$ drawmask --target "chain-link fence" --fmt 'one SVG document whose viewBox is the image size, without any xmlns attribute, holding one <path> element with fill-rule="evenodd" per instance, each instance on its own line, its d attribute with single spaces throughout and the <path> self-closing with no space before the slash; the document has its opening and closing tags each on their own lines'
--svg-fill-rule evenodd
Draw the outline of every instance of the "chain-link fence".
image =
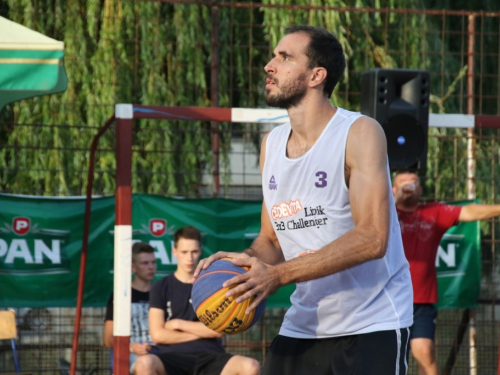
<svg viewBox="0 0 500 375">
<path fill-rule="evenodd" d="M 52 37 L 65 42 L 69 88 L 64 94 L 37 98 L 7 106 L 0 114 L 0 189 L 6 193 L 55 196 L 83 195 L 86 189 L 89 146 L 98 129 L 113 113 L 115 103 L 236 107 L 264 107 L 264 66 L 284 28 L 292 23 L 304 23 L 327 27 L 338 35 L 348 57 L 348 69 L 333 98 L 335 104 L 353 110 L 360 110 L 361 74 L 372 67 L 424 69 L 431 73 L 431 112 L 500 115 L 500 13 L 460 11 L 339 7 L 332 1 L 286 4 L 278 1 L 246 2 L 167 1 L 80 1 L 68 0 L 65 4 L 41 1 L 0 1 L 0 14 Z M 261 138 L 273 125 L 152 120 L 136 120 L 134 124 L 133 155 L 133 191 L 174 196 L 261 199 L 258 157 Z M 497 303 L 499 293 L 498 266 L 499 221 L 495 219 L 481 222 L 482 279 L 478 308 L 470 310 L 441 310 L 438 320 L 437 344 L 438 360 L 441 370 L 455 356 L 452 374 L 470 374 L 474 365 L 477 374 L 493 374 L 497 370 L 500 313 Z M 38 374 L 66 374 L 65 362 L 70 360 L 75 310 L 66 308 L 32 309 L 27 306 L 17 311 L 20 336 L 18 346 L 22 369 Z M 466 199 L 471 178 L 467 174 L 470 154 L 467 129 L 430 128 L 427 172 L 423 180 L 425 201 Z M 477 197 L 486 203 L 499 203 L 500 134 L 497 129 L 474 129 L 475 188 Z M 110 351 L 102 346 L 104 308 L 83 308 L 78 368 L 86 373 L 109 374 Z M 267 347 L 278 330 L 283 310 L 269 310 L 261 323 L 248 332 L 225 338 L 228 351 L 264 359 Z M 112 127 L 99 142 L 93 194 L 114 195 L 115 157 L 114 131 Z M 10 345 L 2 341 L 0 348 L 0 373 L 13 370 Z M 217 189 L 214 183 L 214 175 L 221 181 Z M 412 361 L 411 374 L 417 374 Z"/>
</svg>

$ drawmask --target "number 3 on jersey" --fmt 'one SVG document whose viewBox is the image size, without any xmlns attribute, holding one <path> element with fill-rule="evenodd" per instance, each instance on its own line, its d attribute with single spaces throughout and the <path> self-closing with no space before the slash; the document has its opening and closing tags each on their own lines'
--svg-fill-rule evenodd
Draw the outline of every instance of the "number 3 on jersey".
<svg viewBox="0 0 500 375">
<path fill-rule="evenodd" d="M 326 177 L 327 179 L 327 173 L 323 171 L 319 171 L 314 175 L 319 178 L 318 179 L 315 183 L 315 186 L 318 188 L 323 188 L 327 186 L 327 182 Z"/>
</svg>

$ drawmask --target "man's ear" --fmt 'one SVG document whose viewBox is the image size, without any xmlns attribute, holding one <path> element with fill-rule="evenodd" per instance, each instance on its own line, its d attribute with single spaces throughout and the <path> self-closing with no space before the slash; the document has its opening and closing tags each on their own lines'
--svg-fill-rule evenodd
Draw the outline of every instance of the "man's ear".
<svg viewBox="0 0 500 375">
<path fill-rule="evenodd" d="M 312 87 L 316 87 L 320 85 L 325 83 L 327 75 L 327 72 L 325 68 L 321 67 L 317 67 L 312 69 L 313 72 L 310 80 L 309 85 Z"/>
</svg>

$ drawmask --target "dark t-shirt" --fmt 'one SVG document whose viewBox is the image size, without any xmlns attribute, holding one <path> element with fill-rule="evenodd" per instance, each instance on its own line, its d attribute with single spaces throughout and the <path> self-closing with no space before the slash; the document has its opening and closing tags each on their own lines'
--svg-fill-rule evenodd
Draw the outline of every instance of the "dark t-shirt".
<svg viewBox="0 0 500 375">
<path fill-rule="evenodd" d="M 199 321 L 193 309 L 191 301 L 191 294 L 192 284 L 188 284 L 180 282 L 173 274 L 165 277 L 154 284 L 151 289 L 150 296 L 150 307 L 152 307 L 164 310 L 166 321 L 173 319 L 180 319 L 190 321 Z M 157 344 L 161 352 L 187 352 L 191 353 L 200 352 L 217 352 L 224 353 L 221 340 L 217 339 L 202 338 L 197 340 L 181 343 L 169 345 L 165 345 Z"/>
<path fill-rule="evenodd" d="M 137 342 L 148 343 L 153 343 L 149 334 L 148 316 L 149 306 L 149 292 L 143 292 L 132 288 L 131 299 L 131 329 L 130 342 L 133 343 Z M 113 321 L 113 293 L 112 293 L 107 303 L 105 318 L 105 321 L 109 320 Z"/>
</svg>

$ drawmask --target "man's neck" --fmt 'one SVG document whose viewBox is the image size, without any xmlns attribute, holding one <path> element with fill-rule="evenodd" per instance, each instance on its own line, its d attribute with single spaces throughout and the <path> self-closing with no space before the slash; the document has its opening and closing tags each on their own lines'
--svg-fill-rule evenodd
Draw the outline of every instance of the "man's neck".
<svg viewBox="0 0 500 375">
<path fill-rule="evenodd" d="M 193 274 L 184 272 L 178 269 L 174 272 L 174 276 L 180 281 L 184 283 L 191 283 L 191 282 L 193 278 Z"/>
<path fill-rule="evenodd" d="M 132 288 L 144 292 L 149 292 L 151 288 L 151 283 L 150 281 L 141 279 L 136 277 L 132 282 L 131 284 Z"/>
<path fill-rule="evenodd" d="M 319 97 L 305 97 L 299 105 L 292 107 L 287 110 L 292 128 L 297 132 L 302 133 L 310 132 L 320 127 L 319 135 L 322 129 L 329 121 L 337 109 L 332 106 L 329 100 L 323 96 Z"/>
<path fill-rule="evenodd" d="M 320 100 L 316 103 L 307 105 L 310 99 L 305 98 L 303 102 L 299 105 L 288 109 L 288 113 L 292 130 L 287 149 L 289 156 L 292 157 L 300 156 L 313 146 L 335 113 L 337 109 L 332 106 L 328 100 Z"/>
<path fill-rule="evenodd" d="M 419 205 L 419 203 L 417 203 L 413 205 L 408 205 L 398 204 L 396 205 L 397 209 L 401 211 L 410 213 L 416 211 Z"/>
</svg>

